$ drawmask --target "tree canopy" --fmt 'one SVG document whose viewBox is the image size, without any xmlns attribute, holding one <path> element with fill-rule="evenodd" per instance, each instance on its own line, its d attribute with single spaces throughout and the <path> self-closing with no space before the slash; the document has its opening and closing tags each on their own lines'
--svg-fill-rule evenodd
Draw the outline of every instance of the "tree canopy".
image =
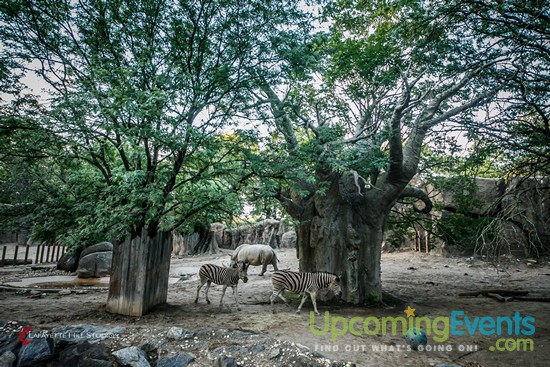
<svg viewBox="0 0 550 367">
<path fill-rule="evenodd" d="M 56 198 L 62 207 L 68 199 L 71 213 L 63 213 L 76 220 L 57 235 L 72 236 L 71 242 L 87 241 L 87 237 L 121 238 L 128 231 L 136 233 L 146 225 L 151 233 L 187 225 L 199 216 L 212 220 L 220 211 L 239 212 L 238 191 L 252 173 L 247 157 L 255 146 L 255 131 L 237 127 L 237 118 L 252 107 L 251 86 L 253 78 L 258 76 L 273 79 L 275 70 L 282 68 L 280 53 L 289 41 L 299 42 L 306 25 L 300 11 L 289 1 L 267 2 L 202 1 L 182 2 L 158 1 L 59 1 L 6 1 L 0 7 L 4 59 L 19 61 L 11 67 L 21 73 L 7 73 L 2 80 L 9 84 L 8 76 L 23 75 L 39 78 L 47 83 L 46 102 L 30 117 L 49 140 L 57 141 L 62 148 L 55 152 L 47 152 L 38 144 L 27 144 L 39 150 L 33 156 L 45 155 L 51 160 L 42 164 L 56 164 L 67 173 L 49 181 L 61 192 Z M 24 143 L 22 136 L 41 138 L 36 134 L 26 135 L 24 120 L 7 121 L 1 128 L 21 147 Z"/>
</svg>

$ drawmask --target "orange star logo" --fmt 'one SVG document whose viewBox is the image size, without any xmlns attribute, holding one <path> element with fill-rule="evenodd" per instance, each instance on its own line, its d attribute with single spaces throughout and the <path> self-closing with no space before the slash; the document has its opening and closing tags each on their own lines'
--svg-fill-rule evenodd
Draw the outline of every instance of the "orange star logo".
<svg viewBox="0 0 550 367">
<path fill-rule="evenodd" d="M 409 305 L 408 308 L 405 310 L 403 311 L 406 313 L 407 317 L 413 317 L 416 315 L 414 314 L 416 310 L 415 309 L 410 307 Z"/>
</svg>

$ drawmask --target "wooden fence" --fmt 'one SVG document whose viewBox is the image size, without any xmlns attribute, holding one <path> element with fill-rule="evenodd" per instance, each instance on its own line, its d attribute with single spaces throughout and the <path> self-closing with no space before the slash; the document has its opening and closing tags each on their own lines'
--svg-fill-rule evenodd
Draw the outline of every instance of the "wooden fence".
<svg viewBox="0 0 550 367">
<path fill-rule="evenodd" d="M 41 244 L 39 245 L 2 245 L 2 256 L 0 262 L 0 266 L 13 265 L 20 265 L 33 264 L 33 257 L 34 259 L 34 264 L 47 263 L 56 263 L 66 251 L 66 246 L 62 246 L 58 244 Z"/>
</svg>

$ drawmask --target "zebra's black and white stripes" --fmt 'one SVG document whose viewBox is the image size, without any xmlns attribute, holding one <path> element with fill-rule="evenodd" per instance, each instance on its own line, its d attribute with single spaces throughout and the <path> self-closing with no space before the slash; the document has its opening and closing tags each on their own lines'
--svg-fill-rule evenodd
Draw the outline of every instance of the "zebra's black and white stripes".
<svg viewBox="0 0 550 367">
<path fill-rule="evenodd" d="M 223 299 L 226 290 L 229 285 L 232 288 L 238 311 L 240 308 L 238 301 L 238 290 L 237 288 L 239 279 L 246 283 L 248 281 L 247 274 L 247 270 L 248 266 L 242 262 L 238 262 L 236 267 L 223 267 L 212 264 L 205 264 L 200 267 L 199 271 L 200 283 L 197 288 L 197 293 L 195 303 L 198 303 L 199 291 L 206 282 L 207 285 L 205 290 L 206 300 L 209 305 L 210 303 L 208 293 L 211 283 L 223 285 L 222 295 L 220 301 L 220 308 L 222 305 Z"/>
<path fill-rule="evenodd" d="M 319 315 L 316 305 L 316 294 L 320 289 L 327 288 L 331 290 L 338 297 L 341 293 L 339 277 L 333 274 L 324 272 L 306 273 L 302 273 L 290 271 L 274 271 L 272 279 L 272 292 L 270 300 L 273 313 L 274 309 L 273 303 L 274 298 L 278 296 L 288 305 L 287 300 L 282 296 L 282 292 L 286 289 L 295 292 L 304 292 L 302 299 L 297 311 L 299 313 L 309 293 L 311 297 L 314 308 L 315 314 Z"/>
</svg>

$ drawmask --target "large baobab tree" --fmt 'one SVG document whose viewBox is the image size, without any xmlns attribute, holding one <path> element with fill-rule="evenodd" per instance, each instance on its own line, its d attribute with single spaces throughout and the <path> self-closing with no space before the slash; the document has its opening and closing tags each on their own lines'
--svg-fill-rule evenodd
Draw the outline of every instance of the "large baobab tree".
<svg viewBox="0 0 550 367">
<path fill-rule="evenodd" d="M 267 139 L 264 155 L 270 163 L 264 170 L 265 184 L 292 217 L 297 220 L 297 245 L 301 271 L 323 270 L 343 274 L 343 299 L 353 303 L 379 300 L 381 296 L 380 260 L 386 222 L 391 209 L 398 200 L 408 200 L 419 211 L 425 213 L 431 211 L 431 202 L 425 193 L 408 185 L 418 170 L 424 142 L 430 136 L 435 139 L 442 125 L 459 121 L 463 124 L 476 118 L 476 109 L 490 101 L 504 85 L 492 77 L 507 57 L 497 43 L 480 40 L 460 18 L 453 21 L 437 8 L 425 8 L 422 2 L 351 2 L 326 7 L 331 21 L 331 31 L 312 42 L 309 66 L 313 78 L 297 77 L 284 86 L 270 84 L 267 79 L 259 86 L 262 92 L 259 98 L 264 104 L 266 113 L 271 113 L 272 135 Z"/>
</svg>

